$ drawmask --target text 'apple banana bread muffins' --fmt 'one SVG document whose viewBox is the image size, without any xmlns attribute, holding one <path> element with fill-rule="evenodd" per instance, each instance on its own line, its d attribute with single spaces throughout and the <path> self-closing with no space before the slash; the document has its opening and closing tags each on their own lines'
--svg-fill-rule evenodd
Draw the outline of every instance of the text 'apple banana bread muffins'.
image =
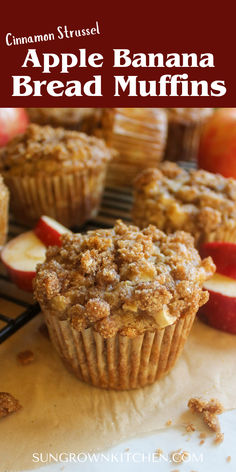
<svg viewBox="0 0 236 472">
<path fill-rule="evenodd" d="M 92 134 L 99 124 L 101 117 L 101 108 L 28 108 L 27 111 L 29 118 L 31 122 L 40 125 L 49 125 L 53 127 L 62 127 L 71 130 L 75 130 L 84 132 L 88 134 Z"/>
<path fill-rule="evenodd" d="M 47 126 L 40 126 L 31 124 L 27 129 L 25 133 L 14 138 L 5 148 L 0 151 L 0 168 L 11 195 L 11 209 L 16 220 L 27 225 L 32 225 L 39 219 L 42 214 L 50 216 L 68 227 L 80 225 L 97 213 L 104 185 L 107 163 L 113 154 L 103 141 L 79 132 L 66 130 L 62 128 L 54 128 Z"/>
<path fill-rule="evenodd" d="M 168 134 L 165 152 L 165 158 L 170 161 L 194 161 L 197 159 L 200 137 L 202 130 L 202 128 L 207 119 L 212 115 L 214 109 L 210 108 L 168 108 Z"/>
<path fill-rule="evenodd" d="M 149 169 L 140 174 L 136 179 L 134 186 L 133 222 L 142 228 L 150 224 L 154 224 L 160 229 L 168 233 L 178 230 L 183 230 L 193 234 L 197 247 L 205 242 L 220 241 L 236 242 L 236 180 L 202 170 L 194 170 L 186 171 L 175 164 L 166 161 L 156 169 Z"/>
<path fill-rule="evenodd" d="M 152 108 L 112 108 L 103 110 L 101 131 L 103 137 L 109 146 L 115 149 L 117 153 L 109 164 L 106 183 L 108 187 L 120 187 L 131 188 L 133 179 L 139 172 L 147 167 L 155 166 L 162 160 L 167 136 L 167 116 L 164 109 Z"/>
<path fill-rule="evenodd" d="M 9 192 L 5 184 L 4 184 L 2 176 L 0 174 L 0 246 L 1 246 L 6 242 L 6 238 L 8 230 L 8 223 L 9 203 Z"/>
<path fill-rule="evenodd" d="M 168 236 L 152 225 L 141 231 L 138 227 L 126 225 L 118 220 L 114 228 L 91 231 L 85 234 L 66 234 L 62 236 L 62 247 L 52 247 L 47 250 L 46 262 L 38 266 L 35 282 L 35 296 L 42 308 L 53 344 L 68 368 L 73 371 L 78 378 L 95 386 L 110 389 L 129 389 L 141 387 L 152 383 L 168 372 L 174 365 L 182 350 L 189 333 L 198 308 L 208 300 L 208 293 L 202 289 L 203 282 L 213 275 L 215 268 L 211 258 L 202 260 L 194 246 L 192 236 L 181 231 Z"/>
</svg>

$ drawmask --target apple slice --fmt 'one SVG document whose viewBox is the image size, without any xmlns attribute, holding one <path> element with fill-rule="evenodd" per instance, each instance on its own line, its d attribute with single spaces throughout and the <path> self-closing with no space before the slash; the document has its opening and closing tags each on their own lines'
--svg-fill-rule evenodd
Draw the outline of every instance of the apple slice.
<svg viewBox="0 0 236 472">
<path fill-rule="evenodd" d="M 236 335 L 236 280 L 217 273 L 213 277 L 204 284 L 204 288 L 208 290 L 210 295 L 209 300 L 204 306 L 200 308 L 199 313 L 200 317 L 210 325 L 217 329 L 231 333 Z"/>
<path fill-rule="evenodd" d="M 38 238 L 33 231 L 29 231 L 18 236 L 7 243 L 3 249 L 1 254 L 1 258 L 8 271 L 10 277 L 15 284 L 22 290 L 31 291 L 33 290 L 32 283 L 36 273 L 36 267 L 38 263 L 42 263 L 45 259 L 46 247 Z"/>
<path fill-rule="evenodd" d="M 236 244 L 227 242 L 210 242 L 202 245 L 200 249 L 200 254 L 202 258 L 206 257 L 211 256 L 215 264 L 217 269 L 217 273 L 225 275 L 234 279 L 236 279 Z"/>
<path fill-rule="evenodd" d="M 35 233 L 38 238 L 47 246 L 54 245 L 61 246 L 61 235 L 65 233 L 71 233 L 71 231 L 61 224 L 59 223 L 55 220 L 47 216 L 43 215 L 39 220 L 34 230 Z"/>
</svg>

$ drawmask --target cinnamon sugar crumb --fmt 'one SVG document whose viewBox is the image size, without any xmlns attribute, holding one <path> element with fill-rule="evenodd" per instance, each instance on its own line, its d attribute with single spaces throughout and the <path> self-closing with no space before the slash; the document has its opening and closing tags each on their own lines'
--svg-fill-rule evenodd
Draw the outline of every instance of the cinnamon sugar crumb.
<svg viewBox="0 0 236 472">
<path fill-rule="evenodd" d="M 224 440 L 224 433 L 218 432 L 217 431 L 214 441 L 215 444 L 221 444 Z"/>
<path fill-rule="evenodd" d="M 206 442 L 204 441 L 206 440 L 202 439 L 199 444 L 200 445 L 202 445 Z"/>
<path fill-rule="evenodd" d="M 22 407 L 17 399 L 10 394 L 11 393 L 4 392 L 0 392 L 0 418 L 4 417 L 21 409 Z"/>
<path fill-rule="evenodd" d="M 231 456 L 229 456 L 226 458 L 226 462 L 230 462 L 231 460 Z"/>
<path fill-rule="evenodd" d="M 155 451 L 155 455 L 158 457 L 159 457 L 163 454 L 163 450 L 159 448 Z"/>
<path fill-rule="evenodd" d="M 215 399 L 211 399 L 210 401 L 206 401 L 199 398 L 191 398 L 188 403 L 188 407 L 195 413 L 200 413 L 204 422 L 205 422 L 210 429 L 216 432 L 220 432 L 220 425 L 218 419 L 216 415 L 217 415 L 221 414 L 224 410 L 222 405 L 219 401 Z"/>
<path fill-rule="evenodd" d="M 185 461 L 189 456 L 189 453 L 186 451 L 181 451 L 181 449 L 177 449 L 179 450 L 174 451 L 171 453 L 170 454 L 170 458 L 173 463 L 181 463 Z"/>
<path fill-rule="evenodd" d="M 166 423 L 166 426 L 170 426 L 172 424 L 172 420 L 169 419 Z"/>
<path fill-rule="evenodd" d="M 26 351 L 22 351 L 17 354 L 17 358 L 21 365 L 27 365 L 34 361 L 34 353 L 30 350 L 24 350 Z"/>
<path fill-rule="evenodd" d="M 206 433 L 205 432 L 201 432 L 199 436 L 200 439 L 205 439 L 206 437 Z"/>
<path fill-rule="evenodd" d="M 185 428 L 187 432 L 194 432 L 196 429 L 192 423 L 190 423 L 186 425 Z"/>
</svg>

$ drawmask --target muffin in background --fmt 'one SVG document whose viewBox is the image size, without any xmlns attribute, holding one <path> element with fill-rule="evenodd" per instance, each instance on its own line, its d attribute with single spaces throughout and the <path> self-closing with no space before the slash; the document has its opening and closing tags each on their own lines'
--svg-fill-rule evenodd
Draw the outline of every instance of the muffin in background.
<svg viewBox="0 0 236 472">
<path fill-rule="evenodd" d="M 38 267 L 35 282 L 35 296 L 42 308 L 53 344 L 67 367 L 81 380 L 98 387 L 120 390 L 138 388 L 152 383 L 170 371 L 181 352 L 192 326 L 198 308 L 208 300 L 208 293 L 202 289 L 203 282 L 214 274 L 215 267 L 211 258 L 202 260 L 194 246 L 192 236 L 181 231 L 168 236 L 152 225 L 140 232 L 138 227 L 126 225 L 118 220 L 114 228 L 91 231 L 85 234 L 67 234 L 62 236 L 62 248 L 52 247 L 47 250 L 46 261 Z"/>
<path fill-rule="evenodd" d="M 180 230 L 187 231 L 193 235 L 197 246 L 205 242 L 218 241 L 225 241 L 236 242 L 236 180 L 202 170 L 193 170 L 187 171 L 181 168 L 177 164 L 165 161 L 156 169 L 149 169 L 140 174 L 136 179 L 134 187 L 133 221 L 142 228 L 150 224 L 156 225 L 160 229 L 168 233 Z"/>
<path fill-rule="evenodd" d="M 167 136 L 167 116 L 164 109 L 152 108 L 109 108 L 103 110 L 100 132 L 108 145 L 115 149 L 117 153 L 109 164 L 108 169 L 106 183 L 107 187 L 124 187 L 130 189 L 132 186 L 132 181 L 139 172 L 147 167 L 156 166 L 162 160 Z"/>
<path fill-rule="evenodd" d="M 8 223 L 9 203 L 9 192 L 5 184 L 4 184 L 2 176 L 0 174 L 0 246 L 1 246 L 5 243 L 8 230 Z"/>
<path fill-rule="evenodd" d="M 88 134 L 92 134 L 99 124 L 101 117 L 101 108 L 28 108 L 27 111 L 30 121 L 30 122 L 41 125 L 49 125 L 53 127 L 62 127 L 66 129 L 80 131 L 84 132 Z"/>
<path fill-rule="evenodd" d="M 210 108 L 168 108 L 168 134 L 165 152 L 165 159 L 172 161 L 196 161 L 198 153 L 199 144 L 202 128 L 208 117 L 212 115 L 214 109 Z"/>
<path fill-rule="evenodd" d="M 97 213 L 103 189 L 107 164 L 111 156 L 111 151 L 103 141 L 79 132 L 66 130 L 62 128 L 54 128 L 47 126 L 40 126 L 31 124 L 23 135 L 19 135 L 9 142 L 7 146 L 0 151 L 0 168 L 11 195 L 10 208 L 16 220 L 21 223 L 31 226 L 37 221 L 42 214 L 50 216 L 68 227 L 80 225 Z"/>
</svg>

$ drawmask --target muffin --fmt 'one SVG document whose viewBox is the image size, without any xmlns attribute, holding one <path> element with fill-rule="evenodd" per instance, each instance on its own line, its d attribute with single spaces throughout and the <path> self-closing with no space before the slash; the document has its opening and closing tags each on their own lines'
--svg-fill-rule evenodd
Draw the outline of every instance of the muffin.
<svg viewBox="0 0 236 472">
<path fill-rule="evenodd" d="M 14 138 L 5 148 L 0 151 L 0 168 L 11 195 L 11 209 L 16 220 L 21 223 L 32 226 L 39 218 L 43 214 L 50 216 L 68 227 L 80 225 L 90 218 L 96 215 L 102 194 L 107 163 L 111 156 L 111 150 L 106 147 L 103 141 L 85 134 L 60 128 L 55 129 L 48 126 L 43 127 L 31 124 L 27 129 L 25 133 Z"/>
<path fill-rule="evenodd" d="M 209 108 L 168 108 L 168 135 L 165 153 L 165 159 L 172 161 L 195 161 L 197 157 L 200 138 L 203 125 L 209 116 L 213 113 L 213 109 Z"/>
<path fill-rule="evenodd" d="M 35 282 L 35 296 L 42 308 L 53 344 L 66 365 L 79 379 L 98 387 L 113 389 L 129 389 L 141 387 L 152 383 L 171 370 L 181 352 L 194 320 L 198 308 L 208 300 L 208 293 L 202 289 L 202 284 L 213 274 L 215 267 L 211 258 L 202 260 L 194 246 L 192 236 L 184 232 L 177 232 L 168 236 L 152 225 L 141 231 L 138 227 L 125 225 L 121 220 L 111 229 L 104 229 L 91 231 L 85 234 L 65 234 L 62 238 L 62 247 L 52 247 L 48 248 L 45 262 L 38 267 Z"/>
<path fill-rule="evenodd" d="M 106 183 L 108 187 L 120 187 L 131 188 L 133 179 L 137 174 L 148 166 L 156 166 L 161 160 L 163 156 L 166 141 L 167 131 L 167 116 L 164 110 L 156 108 L 112 108 L 103 110 L 101 125 L 103 136 L 108 145 L 115 149 L 117 153 L 108 166 Z"/>
<path fill-rule="evenodd" d="M 42 125 L 49 125 L 53 127 L 62 127 L 66 129 L 86 132 L 88 134 L 92 134 L 97 127 L 100 121 L 101 115 L 101 109 L 97 108 L 32 108 L 28 108 L 27 110 L 30 121 L 37 124 Z"/>
<path fill-rule="evenodd" d="M 0 246 L 1 246 L 5 243 L 8 229 L 8 217 L 9 197 L 9 192 L 3 181 L 3 179 L 1 175 L 0 176 Z"/>
<path fill-rule="evenodd" d="M 175 164 L 166 161 L 156 169 L 149 169 L 140 174 L 137 178 L 134 185 L 133 222 L 143 228 L 149 224 L 153 224 L 167 233 L 182 230 L 189 232 L 194 236 L 196 245 L 200 247 L 202 243 L 214 241 L 223 241 L 236 242 L 236 180 L 202 170 L 194 170 L 186 171 Z"/>
</svg>

